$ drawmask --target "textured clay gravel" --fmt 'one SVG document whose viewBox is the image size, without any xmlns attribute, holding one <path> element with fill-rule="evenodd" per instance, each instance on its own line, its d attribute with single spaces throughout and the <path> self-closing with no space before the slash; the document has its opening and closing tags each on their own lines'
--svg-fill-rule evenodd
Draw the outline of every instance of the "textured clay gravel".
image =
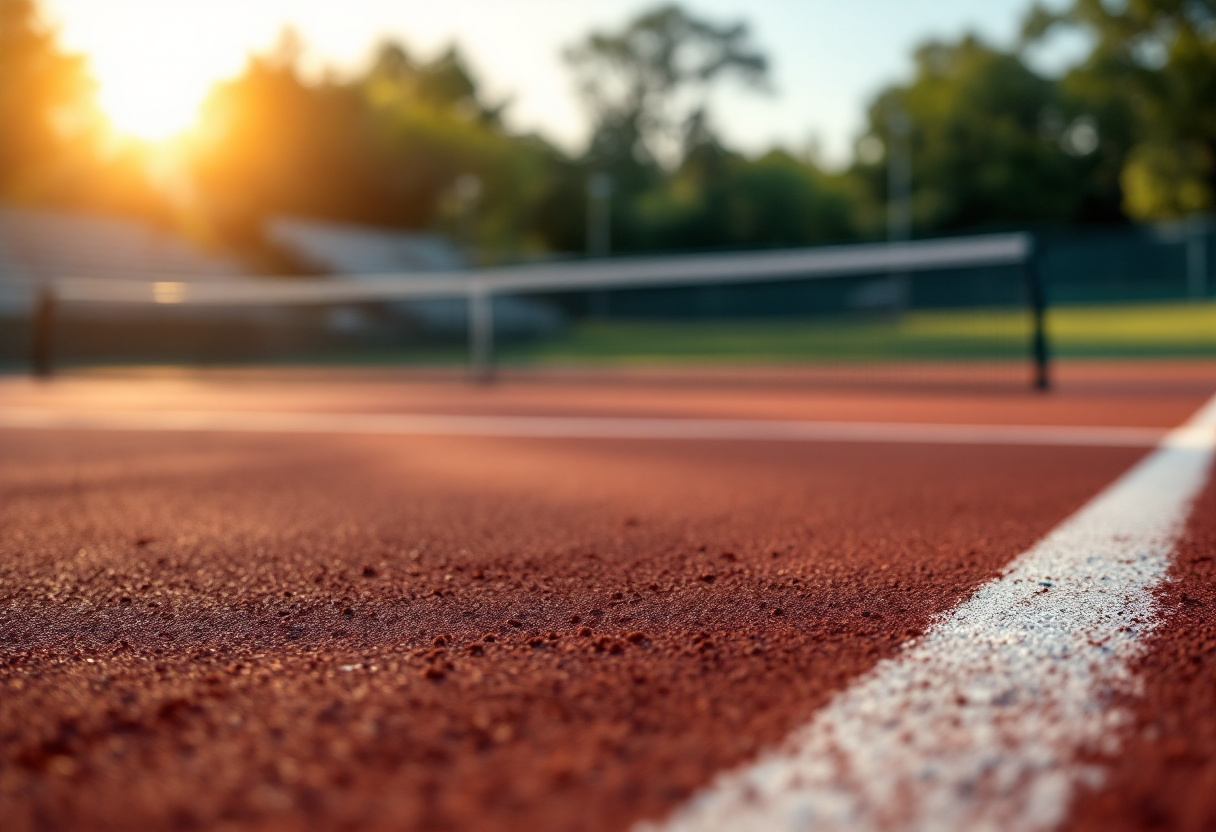
<svg viewBox="0 0 1216 832">
<path fill-rule="evenodd" d="M 741 763 L 803 722 L 835 692 L 965 596 L 1139 457 L 1129 450 L 553 441 L 0 431 L 0 817 L 6 830 L 79 829 L 625 829 L 637 819 L 662 816 L 723 768 Z"/>
<path fill-rule="evenodd" d="M 1159 589 L 1156 600 L 1164 623 L 1148 642 L 1147 650 L 1136 671 L 1143 686 L 1142 696 L 1124 698 L 1116 704 L 1130 715 L 1130 722 L 1122 735 L 1122 748 L 1117 758 L 1093 761 L 1107 770 L 1103 787 L 1080 798 L 1074 808 L 1067 832 L 1096 832 L 1100 830 L 1177 830 L 1181 832 L 1209 832 L 1216 829 L 1216 483 L 1209 482 L 1195 509 L 1170 574 L 1170 581 Z"/>
</svg>

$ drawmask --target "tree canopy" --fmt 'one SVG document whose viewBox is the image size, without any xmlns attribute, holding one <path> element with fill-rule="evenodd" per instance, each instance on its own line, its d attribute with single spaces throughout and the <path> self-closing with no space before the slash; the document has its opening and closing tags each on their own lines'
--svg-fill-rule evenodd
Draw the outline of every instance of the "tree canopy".
<svg viewBox="0 0 1216 832">
<path fill-rule="evenodd" d="M 65 54 L 58 49 L 54 34 L 41 19 L 33 0 L 0 0 L 0 121 L 5 127 L 0 133 L 0 188 L 20 191 L 36 185 L 27 178 L 44 176 L 67 155 L 71 144 L 91 128 L 89 106 L 92 85 L 82 57 Z"/>
<path fill-rule="evenodd" d="M 1105 124 L 1117 131 L 1123 157 L 1120 175 L 1126 214 L 1133 219 L 1162 219 L 1212 209 L 1216 203 L 1216 80 L 1216 0 L 1127 0 L 1121 3 L 1079 0 L 1058 14 L 1037 6 L 1028 17 L 1024 31 L 1029 39 L 1041 38 L 1057 27 L 1071 27 L 1086 33 L 1094 45 L 1086 60 L 1063 79 L 1062 86 L 1088 96 L 1095 104 L 1104 103 Z"/>
<path fill-rule="evenodd" d="M 748 86 L 762 89 L 767 83 L 768 58 L 750 42 L 748 27 L 743 23 L 720 25 L 696 16 L 674 3 L 643 13 L 615 32 L 591 32 L 583 41 L 567 50 L 564 57 L 577 75 L 578 87 L 593 119 L 592 151 L 627 154 L 663 161 L 674 159 L 709 128 L 709 98 L 714 86 L 731 77 Z"/>
<path fill-rule="evenodd" d="M 954 43 L 932 42 L 919 47 L 915 56 L 915 77 L 908 83 L 883 90 L 869 110 L 869 136 L 881 139 L 890 135 L 892 112 L 904 113 L 910 128 L 914 226 L 921 231 L 939 232 L 986 226 L 1107 220 L 1118 217 L 1117 194 L 1101 178 L 1103 157 L 1101 135 L 1082 99 L 1031 70 L 1017 54 L 996 50 L 970 35 Z M 884 204 L 886 197 L 886 154 L 857 162 L 853 172 L 864 182 L 874 209 Z M 874 226 L 885 221 L 879 212 L 860 218 L 863 225 Z"/>
<path fill-rule="evenodd" d="M 0 0 L 0 198 L 140 213 L 193 226 L 235 245 L 257 245 L 265 219 L 279 213 L 458 234 L 491 260 L 533 253 L 583 251 L 587 243 L 588 181 L 594 174 L 611 176 L 612 250 L 619 252 L 781 245 L 882 237 L 886 220 L 887 151 L 896 115 L 906 122 L 912 174 L 913 230 L 918 236 L 994 227 L 1157 220 L 1213 209 L 1216 196 L 1216 0 L 1077 0 L 1061 12 L 1030 8 L 1021 45 L 1001 49 L 972 35 L 924 43 L 915 51 L 912 75 L 874 95 L 854 157 L 841 169 L 825 170 L 807 155 L 781 148 L 750 155 L 732 149 L 717 130 L 712 99 L 725 83 L 759 94 L 769 88 L 769 59 L 743 21 L 714 21 L 672 3 L 653 8 L 611 30 L 590 32 L 563 53 L 589 117 L 589 140 L 574 153 L 511 128 L 507 102 L 489 100 L 458 46 L 421 60 L 400 42 L 384 42 L 357 73 L 307 74 L 300 69 L 301 43 L 291 35 L 210 94 L 198 130 L 177 148 L 173 181 L 158 173 L 161 152 L 115 136 L 98 110 L 86 60 L 62 50 L 34 0 Z M 1092 46 L 1083 60 L 1057 78 L 1036 72 L 1023 52 L 1061 26 L 1085 32 Z"/>
</svg>

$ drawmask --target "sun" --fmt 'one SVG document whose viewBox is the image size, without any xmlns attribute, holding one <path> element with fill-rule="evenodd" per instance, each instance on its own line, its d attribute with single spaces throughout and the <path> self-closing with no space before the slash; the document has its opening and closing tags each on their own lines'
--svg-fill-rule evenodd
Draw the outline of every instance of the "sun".
<svg viewBox="0 0 1216 832">
<path fill-rule="evenodd" d="M 192 128 L 197 122 L 200 110 L 209 92 L 232 68 L 225 63 L 217 60 L 214 54 L 183 38 L 168 40 L 126 38 L 100 41 L 89 53 L 90 66 L 98 84 L 97 95 L 99 105 L 117 131 L 142 140 L 155 142 L 170 139 Z"/>
<path fill-rule="evenodd" d="M 97 100 L 116 132 L 152 143 L 172 139 L 195 126 L 204 101 L 215 84 L 242 71 L 248 52 L 237 35 L 240 27 L 234 18 L 239 4 L 115 1 L 104 3 L 72 3 L 62 0 L 57 6 L 67 47 L 82 52 L 97 83 Z"/>
<path fill-rule="evenodd" d="M 121 134 L 149 142 L 165 141 L 188 131 L 196 125 L 200 109 L 212 79 L 199 83 L 186 83 L 184 79 L 167 72 L 160 74 L 145 71 L 98 73 L 98 103 L 114 129 Z"/>
</svg>

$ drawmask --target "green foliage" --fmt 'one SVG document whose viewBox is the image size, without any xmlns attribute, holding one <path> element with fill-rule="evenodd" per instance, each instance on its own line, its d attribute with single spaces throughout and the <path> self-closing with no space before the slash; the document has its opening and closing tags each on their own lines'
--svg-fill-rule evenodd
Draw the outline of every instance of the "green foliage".
<svg viewBox="0 0 1216 832">
<path fill-rule="evenodd" d="M 1174 218 L 1192 213 L 1211 210 L 1213 193 L 1211 188 L 1212 158 L 1201 145 L 1195 143 L 1173 144 L 1158 141 L 1138 143 L 1132 150 L 1123 170 L 1122 181 L 1128 213 L 1137 218 L 1156 219 Z"/>
<path fill-rule="evenodd" d="M 1127 0 L 1119 4 L 1098 0 L 1078 0 L 1063 14 L 1051 14 L 1037 8 L 1027 21 L 1027 37 L 1041 37 L 1057 25 L 1071 26 L 1086 32 L 1095 44 L 1086 61 L 1069 75 L 1064 83 L 1085 86 L 1093 95 L 1121 104 L 1125 121 L 1122 181 L 1126 193 L 1123 207 L 1131 218 L 1144 220 L 1167 219 L 1198 210 L 1211 210 L 1216 192 L 1216 50 L 1216 3 L 1211 0 Z"/>
<path fill-rule="evenodd" d="M 709 104 L 714 88 L 732 79 L 754 90 L 767 87 L 767 57 L 750 43 L 748 28 L 742 23 L 720 25 L 694 15 L 677 5 L 666 5 L 642 13 L 613 32 L 592 32 L 565 53 L 592 121 L 592 136 L 585 157 L 564 173 L 578 182 L 568 181 L 562 195 L 584 202 L 585 181 L 594 174 L 608 174 L 613 184 L 611 215 L 613 250 L 626 252 L 761 242 L 775 233 L 732 226 L 726 236 L 719 233 L 729 220 L 724 211 L 740 215 L 756 213 L 748 196 L 724 200 L 724 187 L 745 163 L 720 147 L 712 131 Z M 558 238 L 564 247 L 582 249 L 586 206 L 580 206 L 581 227 L 568 222 Z"/>
<path fill-rule="evenodd" d="M 232 236 L 256 236 L 263 217 L 279 212 L 389 226 L 420 227 L 454 225 L 463 211 L 478 211 L 478 242 L 490 246 L 525 245 L 531 211 L 544 187 L 547 146 L 532 138 L 511 136 L 501 127 L 498 110 L 481 103 L 475 83 L 458 52 L 451 50 L 430 63 L 416 64 L 398 44 L 384 44 L 367 72 L 348 82 L 303 80 L 291 55 L 254 59 L 240 78 L 221 87 L 211 96 L 204 119 L 206 131 L 195 157 L 194 177 L 214 222 Z M 454 183 L 467 176 L 477 176 L 481 184 L 478 206 L 460 204 Z"/>
<path fill-rule="evenodd" d="M 138 214 L 160 220 L 166 215 L 163 199 L 153 190 L 147 170 L 132 146 L 115 144 L 94 99 L 95 85 L 83 57 L 62 51 L 55 31 L 44 21 L 34 0 L 0 0 L 0 200 Z"/>
<path fill-rule="evenodd" d="M 828 176 L 809 162 L 799 160 L 782 151 L 773 151 L 755 160 L 727 152 L 716 145 L 707 144 L 695 149 L 670 179 L 642 197 L 637 208 L 644 227 L 648 228 L 652 247 L 686 249 L 716 247 L 795 246 L 846 239 L 853 235 L 849 219 L 851 201 L 847 183 L 840 177 Z"/>
<path fill-rule="evenodd" d="M 457 48 L 422 62 L 398 44 L 384 43 L 356 77 L 307 78 L 298 70 L 299 43 L 288 36 L 274 53 L 252 60 L 242 75 L 215 88 L 189 153 L 188 188 L 159 192 L 152 185 L 147 156 L 135 143 L 115 143 L 93 101 L 93 85 L 83 58 L 65 54 L 39 16 L 36 0 L 0 1 L 0 197 L 159 215 L 184 214 L 182 193 L 189 193 L 191 218 L 226 239 L 256 244 L 266 217 L 286 213 L 394 227 L 438 229 L 478 247 L 487 262 L 537 252 L 583 252 L 587 244 L 589 178 L 610 175 L 612 251 L 624 253 L 725 247 L 786 246 L 884 236 L 887 219 L 888 166 L 883 151 L 896 117 L 908 121 L 916 235 L 940 234 L 982 227 L 1111 222 L 1176 217 L 1216 205 L 1216 0 L 1076 0 L 1063 14 L 1033 8 L 1024 23 L 1027 45 L 1062 25 L 1088 32 L 1093 48 L 1082 63 L 1059 78 L 1042 77 L 1015 51 L 996 49 L 971 36 L 919 47 L 912 77 L 877 94 L 868 111 L 866 148 L 844 173 L 831 173 L 783 149 L 748 157 L 723 145 L 712 117 L 713 92 L 728 81 L 757 92 L 767 89 L 768 60 L 743 23 L 716 23 L 670 3 L 643 12 L 614 30 L 591 32 L 565 53 L 590 115 L 591 138 L 583 152 L 566 154 L 537 136 L 512 133 L 503 118 L 504 104 L 488 101 Z"/>
<path fill-rule="evenodd" d="M 918 233 L 941 233 L 972 227 L 1048 222 L 1059 223 L 1084 219 L 1091 180 L 1100 165 L 1100 130 L 1086 113 L 1082 101 L 1031 70 L 1018 56 L 990 48 L 971 35 L 955 43 L 930 42 L 916 50 L 916 75 L 908 85 L 892 87 L 880 95 L 869 111 L 869 134 L 880 138 L 890 136 L 893 113 L 904 113 L 910 125 L 914 226 Z M 871 235 L 879 233 L 885 218 L 881 211 L 886 199 L 886 157 L 856 164 L 854 172 L 866 185 L 872 209 L 860 219 Z"/>
<path fill-rule="evenodd" d="M 715 25 L 672 3 L 641 14 L 614 33 L 594 32 L 566 52 L 566 59 L 575 72 L 585 102 L 593 117 L 593 149 L 619 156 L 633 155 L 641 159 L 670 159 L 671 153 L 706 128 L 708 99 L 715 84 L 732 77 L 753 88 L 763 88 L 767 82 L 768 59 L 750 43 L 746 24 Z"/>
<path fill-rule="evenodd" d="M 80 58 L 63 54 L 58 48 L 54 34 L 39 18 L 37 8 L 33 0 L 0 0 L 0 122 L 4 127 L 0 134 L 0 188 L 21 190 L 31 172 L 54 164 L 82 126 L 83 104 L 92 89 Z"/>
</svg>

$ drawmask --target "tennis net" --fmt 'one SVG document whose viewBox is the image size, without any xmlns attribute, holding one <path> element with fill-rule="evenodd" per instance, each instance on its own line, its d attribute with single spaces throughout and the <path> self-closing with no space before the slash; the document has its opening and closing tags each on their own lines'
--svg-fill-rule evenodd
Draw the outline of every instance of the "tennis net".
<svg viewBox="0 0 1216 832">
<path fill-rule="evenodd" d="M 1048 372 L 1043 305 L 1030 234 L 1004 234 L 898 243 L 530 264 L 451 273 L 203 280 L 165 275 L 61 275 L 25 285 L 28 314 L 3 347 L 12 359 L 23 352 L 38 372 L 49 372 L 53 363 L 88 361 L 390 361 L 417 364 L 467 362 L 473 377 L 483 379 L 504 368 L 658 366 L 697 367 L 787 365 L 826 379 L 868 381 L 901 380 L 994 381 L 1047 387 Z"/>
</svg>

